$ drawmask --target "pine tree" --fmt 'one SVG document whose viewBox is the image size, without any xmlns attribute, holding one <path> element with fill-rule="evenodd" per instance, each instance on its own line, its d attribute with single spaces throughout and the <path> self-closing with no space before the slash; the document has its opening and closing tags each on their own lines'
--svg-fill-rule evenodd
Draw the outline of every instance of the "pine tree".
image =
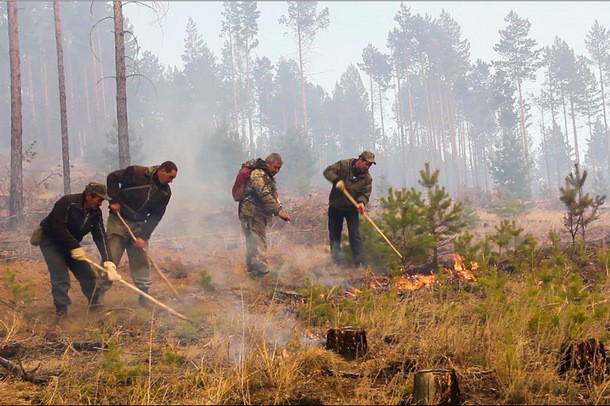
<svg viewBox="0 0 610 406">
<path fill-rule="evenodd" d="M 309 128 L 308 122 L 306 84 L 305 60 L 314 42 L 316 34 L 321 30 L 325 30 L 330 23 L 329 12 L 327 7 L 318 12 L 317 7 L 317 1 L 288 1 L 288 14 L 283 16 L 279 19 L 279 23 L 283 24 L 292 29 L 297 45 L 298 62 L 301 92 L 302 120 L 304 127 L 306 133 Z"/>
<path fill-rule="evenodd" d="M 574 169 L 565 179 L 565 186 L 559 189 L 561 194 L 560 199 L 565 205 L 567 210 L 564 216 L 563 221 L 564 225 L 568 230 L 572 238 L 572 243 L 574 246 L 576 237 L 580 233 L 584 244 L 586 238 L 586 230 L 589 225 L 600 217 L 599 208 L 604 204 L 606 195 L 591 197 L 589 193 L 584 193 L 584 186 L 588 174 L 585 169 L 581 174 L 579 164 L 575 162 Z"/>
<path fill-rule="evenodd" d="M 439 170 L 431 171 L 429 163 L 425 163 L 424 169 L 419 171 L 421 179 L 417 182 L 426 189 L 426 196 L 424 203 L 423 211 L 426 223 L 426 231 L 432 236 L 434 241 L 433 256 L 433 263 L 435 267 L 438 265 L 438 253 L 439 249 L 450 242 L 454 236 L 462 231 L 467 224 L 463 218 L 463 207 L 461 202 L 452 199 L 447 192 L 444 186 L 439 186 Z"/>
<path fill-rule="evenodd" d="M 521 143 L 515 135 L 509 131 L 505 131 L 499 140 L 494 146 L 494 152 L 490 162 L 491 173 L 496 185 L 501 188 L 507 189 L 510 193 L 523 199 L 529 199 L 531 195 L 531 183 L 530 174 L 532 163 L 530 159 L 526 157 L 523 151 Z"/>
<path fill-rule="evenodd" d="M 517 14 L 512 11 L 504 18 L 507 25 L 505 29 L 500 31 L 500 42 L 494 46 L 494 50 L 503 58 L 495 63 L 498 68 L 505 71 L 510 79 L 516 84 L 519 100 L 520 133 L 523 145 L 523 153 L 527 154 L 527 150 L 528 146 L 527 142 L 525 108 L 522 90 L 522 86 L 525 81 L 536 80 L 535 73 L 539 66 L 540 50 L 535 49 L 537 42 L 533 39 L 528 37 L 531 26 L 529 20 L 520 18 Z"/>
</svg>

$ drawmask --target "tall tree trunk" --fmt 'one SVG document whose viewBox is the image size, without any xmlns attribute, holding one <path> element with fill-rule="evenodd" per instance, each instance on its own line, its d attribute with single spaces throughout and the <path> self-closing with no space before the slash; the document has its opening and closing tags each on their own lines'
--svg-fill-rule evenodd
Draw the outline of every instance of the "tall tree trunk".
<svg viewBox="0 0 610 406">
<path fill-rule="evenodd" d="M 371 135 L 372 145 L 373 151 L 376 151 L 376 141 L 375 132 L 376 128 L 375 123 L 374 102 L 374 96 L 373 79 L 372 75 L 373 74 L 369 75 L 370 83 L 370 92 L 371 114 L 371 118 L 372 128 Z"/>
<path fill-rule="evenodd" d="M 67 112 L 66 100 L 65 79 L 63 56 L 62 31 L 61 26 L 59 0 L 54 0 L 53 4 L 55 28 L 55 32 L 57 56 L 59 94 L 60 114 L 61 137 L 62 154 L 64 194 L 71 194 L 70 170 L 69 147 Z"/>
<path fill-rule="evenodd" d="M 100 39 L 98 36 L 97 47 L 98 50 L 97 53 L 99 56 L 99 77 L 101 81 L 99 84 L 101 86 L 102 96 L 103 120 L 104 124 L 106 124 L 106 121 L 109 117 L 107 109 L 107 105 L 108 105 L 107 101 L 106 88 L 105 81 L 103 80 L 104 76 L 104 65 L 103 52 Z"/>
<path fill-rule="evenodd" d="M 26 116 L 26 122 L 28 116 L 27 105 L 29 105 L 30 112 L 31 127 L 37 134 L 41 134 L 42 141 L 40 146 L 42 150 L 45 150 L 45 142 L 46 136 L 42 129 L 42 123 L 37 114 L 35 95 L 36 93 L 32 71 L 32 55 L 24 57 L 25 63 L 25 72 L 26 76 L 25 81 L 27 96 L 28 94 L 25 114 Z"/>
<path fill-rule="evenodd" d="M 400 76 L 400 72 L 398 68 L 398 62 L 395 60 L 394 71 L 395 69 L 396 91 L 397 108 L 398 112 L 397 116 L 399 133 L 401 164 L 401 174 L 402 186 L 405 187 L 407 186 L 407 161 L 405 146 L 404 121 L 403 115 L 402 100 L 402 94 Z"/>
<path fill-rule="evenodd" d="M 8 26 L 10 69 L 11 87 L 11 171 L 10 176 L 9 217 L 9 227 L 14 230 L 22 223 L 23 217 L 23 145 L 21 82 L 20 56 L 18 26 L 17 5 L 17 1 L 9 0 L 7 2 Z"/>
<path fill-rule="evenodd" d="M 307 104 L 307 100 L 305 82 L 305 78 L 303 56 L 302 42 L 303 42 L 300 23 L 297 27 L 298 35 L 298 47 L 299 69 L 300 77 L 301 97 L 303 116 L 303 124 L 304 130 L 307 135 L 309 134 Z"/>
<path fill-rule="evenodd" d="M 245 102 L 247 110 L 248 128 L 249 132 L 250 142 L 252 145 L 252 150 L 254 153 L 254 138 L 253 121 L 253 117 L 251 95 L 250 63 L 250 54 L 249 50 L 250 48 L 250 44 L 247 40 L 246 46 L 245 69 L 246 91 L 246 100 Z"/>
<path fill-rule="evenodd" d="M 563 86 L 564 85 L 560 84 L 561 100 L 563 109 L 563 113 L 565 130 L 565 140 L 568 145 L 569 145 L 568 122 L 567 116 L 568 118 L 568 116 L 566 108 L 566 104 L 564 91 Z"/>
<path fill-rule="evenodd" d="M 575 118 L 576 114 L 574 106 L 574 103 L 573 96 L 570 96 L 569 103 L 570 101 L 570 113 L 572 121 L 573 131 L 575 150 L 576 163 L 580 163 L 579 156 L 579 147 L 577 133 L 576 120 Z"/>
<path fill-rule="evenodd" d="M 385 132 L 384 116 L 383 111 L 383 94 L 381 85 L 379 83 L 378 87 L 379 99 L 380 122 L 381 128 L 381 132 L 383 143 L 384 153 L 388 154 L 389 150 L 389 144 L 388 139 Z"/>
<path fill-rule="evenodd" d="M 544 113 L 544 109 L 541 105 L 540 109 L 542 125 L 541 126 L 542 141 L 543 145 L 543 150 L 545 165 L 545 172 L 549 189 L 551 188 L 550 170 L 549 159 L 549 155 L 547 138 Z"/>
<path fill-rule="evenodd" d="M 607 149 L 606 151 L 607 155 L 609 180 L 610 178 L 610 134 L 608 130 L 608 122 L 607 117 L 605 96 L 604 79 L 602 67 L 601 62 L 598 66 L 600 78 L 600 83 L 602 108 L 604 123 L 604 131 L 606 142 Z"/>
<path fill-rule="evenodd" d="M 524 150 L 525 157 L 529 156 L 528 155 L 528 146 L 525 125 L 525 120 L 524 101 L 522 95 L 521 81 L 520 78 L 517 82 L 518 86 L 519 101 L 520 117 L 520 125 L 522 141 L 522 146 Z"/>
<path fill-rule="evenodd" d="M 413 103 L 411 91 L 411 78 L 408 72 L 409 66 L 405 67 L 405 86 L 407 90 L 407 97 L 409 112 L 409 143 L 410 159 L 408 159 L 409 163 L 409 171 L 411 175 L 411 181 L 414 185 L 417 180 L 417 172 L 416 163 L 413 158 L 415 155 L 416 140 L 415 139 L 415 124 L 413 110 Z"/>
<path fill-rule="evenodd" d="M 126 79 L 125 54 L 125 44 L 123 24 L 122 1 L 118 0 L 113 1 L 114 18 L 115 40 L 116 88 L 116 101 L 117 117 L 119 167 L 124 168 L 130 165 L 129 139 L 128 130 L 127 102 Z"/>
</svg>

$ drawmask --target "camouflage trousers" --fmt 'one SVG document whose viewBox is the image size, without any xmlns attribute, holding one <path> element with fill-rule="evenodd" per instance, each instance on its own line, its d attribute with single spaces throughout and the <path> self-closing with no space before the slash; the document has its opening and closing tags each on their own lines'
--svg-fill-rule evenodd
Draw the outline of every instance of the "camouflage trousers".
<svg viewBox="0 0 610 406">
<path fill-rule="evenodd" d="M 251 217 L 242 215 L 240 218 L 242 229 L 245 237 L 247 250 L 246 255 L 247 271 L 253 274 L 263 274 L 268 271 L 267 254 L 267 241 L 266 236 L 267 218 L 263 217 Z"/>
<path fill-rule="evenodd" d="M 147 293 L 151 285 L 150 267 L 145 252 L 136 246 L 135 243 L 128 230 L 115 213 L 110 213 L 108 218 L 107 227 L 107 233 L 110 252 L 113 262 L 118 266 L 122 257 L 124 252 L 127 251 L 128 260 L 132 278 L 135 286 Z M 102 294 L 112 287 L 112 284 L 103 273 L 98 280 L 98 288 Z M 143 226 L 143 222 L 138 222 L 125 219 L 132 231 L 137 236 Z"/>
</svg>

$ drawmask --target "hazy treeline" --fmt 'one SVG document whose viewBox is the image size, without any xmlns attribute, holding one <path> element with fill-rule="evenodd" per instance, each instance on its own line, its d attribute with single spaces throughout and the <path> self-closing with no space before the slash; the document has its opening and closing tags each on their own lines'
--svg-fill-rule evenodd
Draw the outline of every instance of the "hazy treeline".
<svg viewBox="0 0 610 406">
<path fill-rule="evenodd" d="M 292 177 L 295 191 L 306 191 L 321 168 L 339 158 L 350 157 L 365 147 L 378 153 L 377 184 L 413 185 L 426 161 L 441 170 L 441 181 L 453 192 L 471 187 L 487 193 L 501 189 L 521 198 L 553 196 L 576 160 L 594 175 L 593 190 L 606 194 L 609 175 L 607 113 L 607 88 L 610 81 L 610 32 L 599 23 L 585 29 L 587 55 L 579 55 L 559 37 L 551 44 L 539 44 L 529 34 L 530 24 L 526 17 L 508 13 L 494 49 L 498 60 L 487 62 L 471 57 L 468 39 L 462 38 L 459 25 L 446 11 L 435 17 L 412 14 L 405 4 L 396 4 L 395 24 L 388 29 L 388 54 L 364 43 L 362 57 L 347 68 L 330 92 L 309 81 L 305 61 L 319 31 L 332 26 L 332 17 L 322 2 L 287 2 L 285 14 L 279 22 L 290 33 L 302 33 L 296 50 L 285 50 L 286 54 L 296 54 L 296 59 L 256 56 L 259 11 L 256 2 L 223 2 L 222 28 L 223 48 L 220 56 L 211 52 L 192 18 L 186 23 L 181 68 L 164 66 L 153 53 L 138 48 L 136 32 L 125 37 L 129 72 L 128 105 L 132 162 L 150 163 L 170 156 L 210 185 L 230 182 L 242 160 L 274 150 L 281 152 L 288 163 L 282 175 Z M 100 2 L 61 2 L 71 154 L 108 169 L 117 166 L 112 4 Z M 24 145 L 37 141 L 36 149 L 61 157 L 52 3 L 48 2 L 19 2 L 19 16 L 23 83 Z M 0 116 L 10 118 L 9 58 L 0 58 Z M 0 13 L 0 54 L 8 55 L 5 3 Z M 534 82 L 537 75 L 544 78 L 537 94 L 525 93 L 524 84 Z M 9 148 L 10 126 L 0 126 L 0 147 Z"/>
</svg>

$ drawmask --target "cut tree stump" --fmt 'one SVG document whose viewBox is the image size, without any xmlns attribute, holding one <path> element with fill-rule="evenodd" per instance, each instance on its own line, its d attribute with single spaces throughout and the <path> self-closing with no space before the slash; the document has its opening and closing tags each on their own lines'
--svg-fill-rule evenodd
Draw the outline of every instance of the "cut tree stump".
<svg viewBox="0 0 610 406">
<path fill-rule="evenodd" d="M 570 371 L 574 372 L 576 380 L 580 382 L 588 381 L 592 380 L 596 383 L 602 383 L 609 372 L 609 364 L 605 348 L 603 342 L 594 338 L 589 339 L 568 341 L 563 343 L 560 350 L 560 354 L 561 358 L 559 368 L 559 375 L 564 378 Z"/>
<path fill-rule="evenodd" d="M 412 405 L 458 405 L 462 403 L 462 399 L 459 387 L 456 373 L 454 369 L 429 369 L 427 370 L 421 370 L 416 372 L 414 378 L 414 387 Z"/>
<path fill-rule="evenodd" d="M 350 326 L 337 329 L 328 329 L 327 336 L 326 349 L 331 350 L 345 357 L 354 359 L 366 355 L 368 348 L 365 329 Z"/>
</svg>

